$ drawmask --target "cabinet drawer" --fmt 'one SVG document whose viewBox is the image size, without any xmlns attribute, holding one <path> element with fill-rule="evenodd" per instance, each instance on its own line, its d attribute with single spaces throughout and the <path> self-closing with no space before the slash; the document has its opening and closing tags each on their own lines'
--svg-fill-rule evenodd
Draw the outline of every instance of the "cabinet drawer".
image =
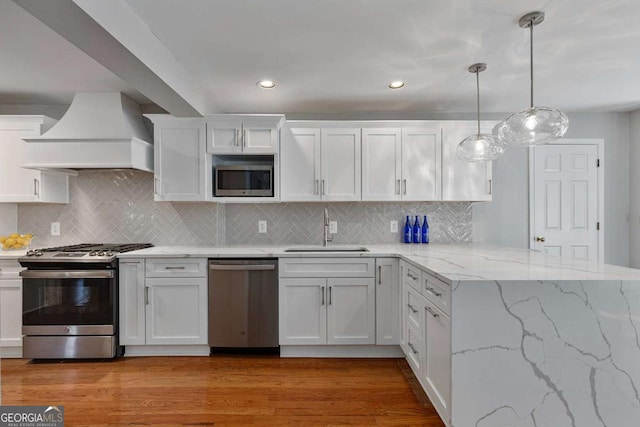
<svg viewBox="0 0 640 427">
<path fill-rule="evenodd" d="M 406 316 L 406 320 L 408 324 L 415 328 L 417 332 L 421 334 L 424 330 L 424 320 L 421 314 L 422 308 L 424 304 L 422 296 L 417 292 L 411 288 L 407 288 Z"/>
<path fill-rule="evenodd" d="M 424 348 L 422 335 L 416 331 L 410 326 L 406 324 L 407 332 L 407 345 L 406 352 L 407 360 L 417 378 L 421 378 L 421 370 L 423 358 L 422 352 Z"/>
<path fill-rule="evenodd" d="M 375 270 L 374 266 L 375 262 L 375 258 L 307 258 L 285 259 L 279 259 L 279 277 L 339 277 L 343 278 L 356 277 L 374 277 Z"/>
<path fill-rule="evenodd" d="M 421 275 L 421 270 L 407 263 L 405 265 L 404 275 L 402 281 L 407 284 L 420 293 L 422 292 L 421 283 L 420 285 Z"/>
<path fill-rule="evenodd" d="M 450 314 L 450 286 L 444 282 L 427 273 L 423 272 L 422 275 L 422 294 L 430 301 L 446 314 Z"/>
<path fill-rule="evenodd" d="M 159 259 L 149 258 L 146 261 L 146 277 L 207 277 L 207 259 L 199 258 L 163 258 Z"/>
</svg>

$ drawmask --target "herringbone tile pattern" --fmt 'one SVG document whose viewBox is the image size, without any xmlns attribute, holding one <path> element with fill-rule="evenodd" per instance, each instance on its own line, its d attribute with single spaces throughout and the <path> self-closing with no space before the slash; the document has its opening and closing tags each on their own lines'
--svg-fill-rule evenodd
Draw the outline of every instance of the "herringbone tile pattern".
<svg viewBox="0 0 640 427">
<path fill-rule="evenodd" d="M 413 219 L 426 214 L 429 218 L 431 242 L 438 243 L 471 242 L 472 203 L 448 203 L 440 202 L 418 203 L 305 203 L 267 204 L 223 204 L 199 202 L 153 202 L 153 178 L 151 174 L 129 170 L 87 170 L 70 179 L 70 203 L 66 205 L 50 204 L 20 204 L 18 210 L 18 230 L 36 235 L 31 246 L 40 247 L 88 242 L 122 243 L 131 242 L 150 242 L 156 245 L 199 245 L 214 246 L 226 244 L 312 244 L 321 242 L 323 234 L 323 209 L 328 208 L 331 220 L 338 220 L 338 232 L 334 237 L 334 243 L 400 243 L 406 214 Z M 50 222 L 61 222 L 61 237 L 50 236 Z M 258 220 L 267 220 L 267 234 L 258 234 Z M 399 221 L 399 233 L 391 233 L 388 226 L 391 220 Z"/>
</svg>

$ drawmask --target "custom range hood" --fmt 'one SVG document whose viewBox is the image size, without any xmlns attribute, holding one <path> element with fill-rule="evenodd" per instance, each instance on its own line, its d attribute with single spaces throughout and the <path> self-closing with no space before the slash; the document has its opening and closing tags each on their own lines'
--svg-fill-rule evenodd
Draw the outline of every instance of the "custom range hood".
<svg viewBox="0 0 640 427">
<path fill-rule="evenodd" d="M 139 106 L 135 101 L 118 92 L 107 93 L 101 92 L 76 93 L 69 108 L 63 117 L 49 130 L 39 137 L 23 139 L 27 142 L 27 154 L 25 168 L 48 170 L 58 170 L 66 173 L 77 174 L 77 169 L 127 168 L 153 172 L 153 146 L 150 142 L 151 138 L 145 128 Z"/>
</svg>

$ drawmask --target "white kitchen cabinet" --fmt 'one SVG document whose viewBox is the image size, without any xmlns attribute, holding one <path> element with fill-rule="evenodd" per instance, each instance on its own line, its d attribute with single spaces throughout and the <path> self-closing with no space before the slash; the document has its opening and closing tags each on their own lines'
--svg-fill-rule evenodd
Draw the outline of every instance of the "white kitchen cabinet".
<svg viewBox="0 0 640 427">
<path fill-rule="evenodd" d="M 423 310 L 425 329 L 424 342 L 425 346 L 424 357 L 420 381 L 434 405 L 443 419 L 447 420 L 450 413 L 449 405 L 451 393 L 451 326 L 450 317 L 438 308 L 427 299 L 424 303 Z"/>
<path fill-rule="evenodd" d="M 201 119 L 191 119 L 168 117 L 162 117 L 165 115 L 147 115 L 154 123 L 154 201 L 205 201 L 206 195 L 206 172 L 205 138 L 205 122 Z"/>
<path fill-rule="evenodd" d="M 31 138 L 40 136 L 46 128 L 52 126 L 55 121 L 45 116 L 0 116 L 0 150 L 2 154 L 0 158 L 0 202 L 29 202 L 68 203 L 69 199 L 68 186 L 68 175 L 57 172 L 28 169 L 22 168 L 23 164 L 27 163 L 27 144 L 21 138 Z"/>
<path fill-rule="evenodd" d="M 321 129 L 317 128 L 293 128 L 284 130 L 281 148 L 281 201 L 356 201 L 361 200 L 361 134 L 360 129 L 334 128 Z"/>
<path fill-rule="evenodd" d="M 22 281 L 18 274 L 21 268 L 17 260 L 0 260 L 0 357 L 22 357 Z"/>
<path fill-rule="evenodd" d="M 376 345 L 399 345 L 401 341 L 400 337 L 401 303 L 400 298 L 401 298 L 399 281 L 398 260 L 394 258 L 376 258 L 376 265 L 375 291 L 376 301 Z"/>
<path fill-rule="evenodd" d="M 375 344 L 375 289 L 373 276 L 374 264 L 373 259 L 325 258 L 302 258 L 298 259 L 279 259 L 279 311 L 280 345 L 310 345 Z"/>
<path fill-rule="evenodd" d="M 442 199 L 446 201 L 492 201 L 492 162 L 468 162 L 457 158 L 456 153 L 457 147 L 461 141 L 470 135 L 477 133 L 477 122 L 467 121 L 451 121 L 442 123 L 443 131 L 443 158 Z M 495 122 L 481 121 L 481 133 L 491 133 Z"/>
<path fill-rule="evenodd" d="M 207 344 L 208 310 L 206 267 L 206 259 L 194 258 L 164 259 L 124 259 L 120 261 L 119 277 L 120 301 L 120 345 L 186 345 Z"/>
<path fill-rule="evenodd" d="M 248 116 L 226 115 L 217 117 L 211 116 L 206 116 L 207 140 L 207 152 L 215 154 L 276 154 L 278 150 L 279 131 L 283 116 L 279 115 L 265 116 Z"/>
<path fill-rule="evenodd" d="M 434 126 L 419 128 L 363 128 L 362 144 L 363 200 L 379 201 L 394 200 L 419 201 L 441 200 L 441 133 L 440 126 Z"/>
</svg>

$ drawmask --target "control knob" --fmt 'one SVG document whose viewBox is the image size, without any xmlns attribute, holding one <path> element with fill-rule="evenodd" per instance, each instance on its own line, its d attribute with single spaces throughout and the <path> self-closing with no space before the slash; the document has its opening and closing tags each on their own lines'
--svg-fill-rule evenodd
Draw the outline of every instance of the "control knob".
<svg viewBox="0 0 640 427">
<path fill-rule="evenodd" d="M 96 254 L 99 256 L 104 256 L 105 254 L 105 252 L 104 251 L 100 251 Z"/>
<path fill-rule="evenodd" d="M 97 255 L 96 251 L 92 251 L 94 250 L 90 251 L 88 255 L 91 256 L 95 256 Z"/>
<path fill-rule="evenodd" d="M 34 256 L 34 251 L 32 250 L 28 250 L 26 254 L 26 256 Z"/>
<path fill-rule="evenodd" d="M 34 255 L 37 257 L 39 257 L 43 255 L 43 254 L 42 250 L 38 249 L 37 248 L 34 252 Z"/>
</svg>

